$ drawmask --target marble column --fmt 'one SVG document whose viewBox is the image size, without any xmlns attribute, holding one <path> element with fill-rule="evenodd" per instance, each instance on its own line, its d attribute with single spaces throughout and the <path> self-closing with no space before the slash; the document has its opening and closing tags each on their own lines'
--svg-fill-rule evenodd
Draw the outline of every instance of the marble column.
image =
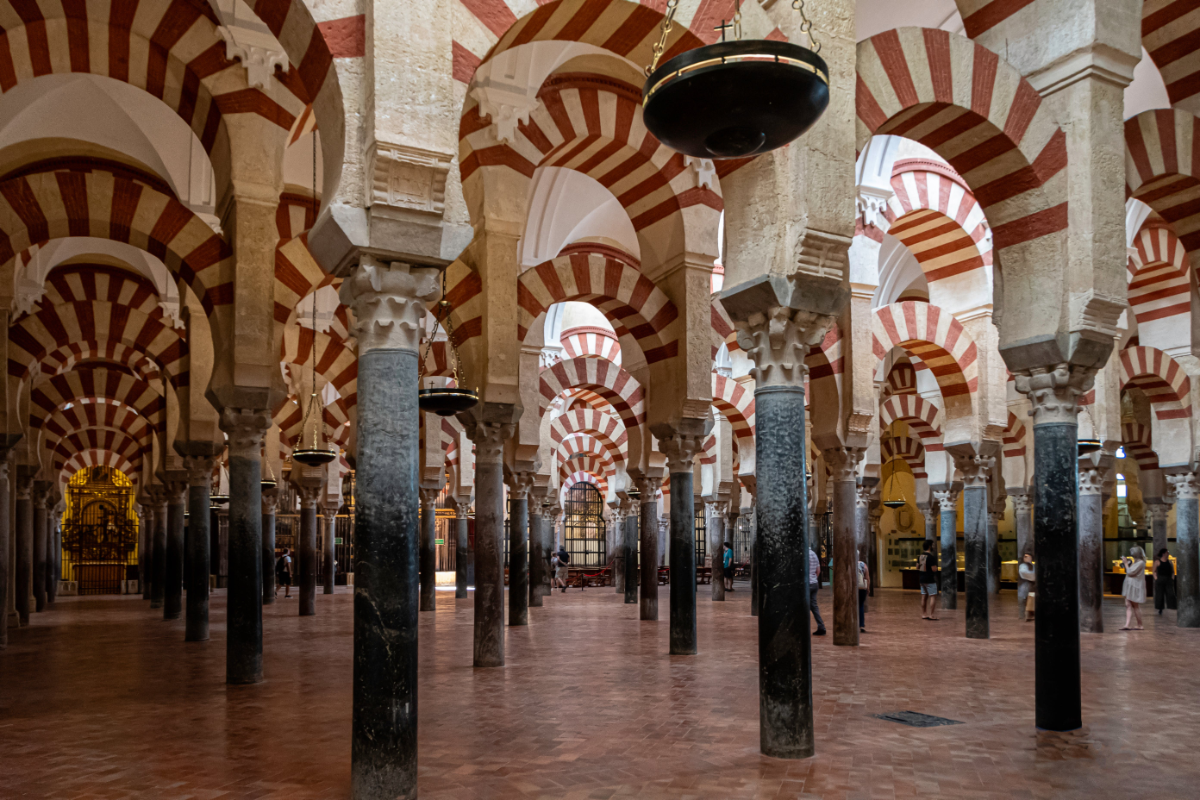
<svg viewBox="0 0 1200 800">
<path fill-rule="evenodd" d="M 455 503 L 456 515 L 455 525 L 456 537 L 456 582 L 455 599 L 465 599 L 468 594 L 471 553 L 468 548 L 469 540 L 469 530 L 468 517 L 471 501 L 458 499 Z"/>
<path fill-rule="evenodd" d="M 262 601 L 264 605 L 273 604 L 275 600 L 275 557 L 276 515 L 278 503 L 278 487 L 261 492 L 262 518 Z"/>
<path fill-rule="evenodd" d="M 952 490 L 934 490 L 933 494 L 939 515 L 941 557 L 940 562 L 940 592 L 942 609 L 957 609 L 957 493 Z"/>
<path fill-rule="evenodd" d="M 152 566 L 151 609 L 161 608 L 165 605 L 167 553 L 166 549 L 168 524 L 169 526 L 167 499 L 164 486 L 154 485 L 148 489 L 154 508 L 154 518 L 155 524 L 152 534 L 152 547 L 153 557 Z"/>
<path fill-rule="evenodd" d="M 997 503 L 990 504 L 987 514 L 988 523 L 987 532 L 988 567 L 987 582 L 988 593 L 993 596 L 1000 593 L 1000 576 L 999 523 L 1004 514 L 1004 500 L 1000 499 L 998 503 L 1000 510 L 996 509 Z"/>
<path fill-rule="evenodd" d="M 387 800 L 416 798 L 417 784 L 419 549 L 419 468 L 418 349 L 426 302 L 437 293 L 436 270 L 395 265 L 387 267 L 366 258 L 341 285 L 340 301 L 353 309 L 358 347 L 358 412 L 356 494 L 353 706 L 351 751 L 352 795 L 357 800 Z"/>
<path fill-rule="evenodd" d="M 937 517 L 932 503 L 917 503 L 917 508 L 924 521 L 925 533 L 925 539 L 931 541 L 936 541 L 938 537 L 937 530 Z"/>
<path fill-rule="evenodd" d="M 10 466 L 8 449 L 2 449 L 0 453 L 0 650 L 6 649 L 8 641 L 8 623 L 10 591 L 10 571 L 14 565 L 11 563 L 13 544 L 10 531 L 11 518 L 10 513 L 10 498 L 9 475 Z"/>
<path fill-rule="evenodd" d="M 317 508 L 324 491 L 324 484 L 296 485 L 300 501 L 300 510 L 298 548 L 299 597 L 298 610 L 299 616 L 315 616 L 315 602 L 317 578 Z"/>
<path fill-rule="evenodd" d="M 228 578 L 227 588 L 226 682 L 232 685 L 257 683 L 263 681 L 262 646 L 262 546 L 261 453 L 265 434 L 271 426 L 270 410 L 228 409 L 221 411 L 220 427 L 226 433 L 229 456 L 229 501 L 227 547 Z"/>
<path fill-rule="evenodd" d="M 697 653 L 695 525 L 695 500 L 693 490 L 693 465 L 695 456 L 703 444 L 703 436 L 664 430 L 664 435 L 659 438 L 659 450 L 666 456 L 670 479 L 669 557 L 670 561 L 669 654 L 674 655 L 688 655 Z"/>
<path fill-rule="evenodd" d="M 757 617 L 759 613 L 759 580 L 760 576 L 759 561 L 760 548 L 759 543 L 757 514 L 755 508 L 756 503 L 752 508 L 751 574 L 751 606 L 750 610 L 751 616 Z"/>
<path fill-rule="evenodd" d="M 167 501 L 166 554 L 164 571 L 165 579 L 163 614 L 164 620 L 179 619 L 183 613 L 184 552 L 184 512 L 186 507 L 188 484 L 183 481 L 172 481 L 164 484 L 164 495 Z"/>
<path fill-rule="evenodd" d="M 724 523 L 726 509 L 728 505 L 728 501 L 717 501 L 708 503 L 708 518 L 707 527 L 712 580 L 711 585 L 711 600 L 716 601 L 725 601 L 725 590 L 722 576 L 723 570 L 723 545 L 726 538 Z"/>
<path fill-rule="evenodd" d="M 758 634 L 761 750 L 764 755 L 779 758 L 808 758 L 815 753 L 809 591 L 809 552 L 811 545 L 806 481 L 805 358 L 810 345 L 819 342 L 832 320 L 777 306 L 766 315 L 754 314 L 750 324 L 738 322 L 738 343 L 752 361 L 751 376 L 755 379 L 757 508 L 759 553 L 759 601 Z"/>
<path fill-rule="evenodd" d="M 1177 626 L 1191 628 L 1200 627 L 1200 539 L 1198 535 L 1198 499 L 1200 495 L 1200 478 L 1193 472 L 1165 476 L 1175 489 L 1176 503 Z"/>
<path fill-rule="evenodd" d="M 544 598 L 547 593 L 545 584 L 548 567 L 547 554 L 543 537 L 543 498 L 545 494 L 544 488 L 535 487 L 531 489 L 528 507 L 529 527 L 529 547 L 528 570 L 529 580 L 528 603 L 529 607 L 542 607 Z"/>
<path fill-rule="evenodd" d="M 149 600 L 151 596 L 152 568 L 152 547 L 153 515 L 152 509 L 148 504 L 148 497 L 140 496 L 137 514 L 138 518 L 138 562 L 139 586 L 143 600 Z"/>
<path fill-rule="evenodd" d="M 639 620 L 656 621 L 658 617 L 658 569 L 660 561 L 658 544 L 659 512 L 659 502 L 658 497 L 662 479 L 643 476 L 638 478 L 637 485 L 640 496 L 640 569 Z"/>
<path fill-rule="evenodd" d="M 33 592 L 35 603 L 35 611 L 40 612 L 45 610 L 46 600 L 46 569 L 48 545 L 48 510 L 47 502 L 50 498 L 50 482 L 38 480 L 34 482 L 33 556 Z"/>
<path fill-rule="evenodd" d="M 514 424 L 484 423 L 473 424 L 473 420 L 464 420 L 469 437 L 474 441 L 476 449 L 474 644 L 473 665 L 479 668 L 504 666 L 504 598 L 502 537 L 505 532 L 503 474 L 503 444 L 513 436 Z"/>
<path fill-rule="evenodd" d="M 336 520 L 339 506 L 335 503 L 322 506 L 324 526 L 322 570 L 322 593 L 326 595 L 334 595 L 336 579 Z"/>
<path fill-rule="evenodd" d="M 1086 371 L 1060 364 L 1050 369 L 1040 367 L 1014 374 L 1017 391 L 1030 397 L 1034 439 L 1034 549 L 1036 553 L 1035 692 L 1036 727 L 1057 731 L 1074 730 L 1082 726 L 1079 612 L 1079 571 L 1077 513 L 1078 474 L 1077 428 L 1078 397 L 1092 387 L 1094 377 Z"/>
<path fill-rule="evenodd" d="M 424 612 L 436 611 L 436 505 L 439 489 L 435 487 L 421 487 L 419 491 L 421 514 L 421 523 L 418 559 L 420 589 L 419 594 L 419 611 Z"/>
<path fill-rule="evenodd" d="M 640 579 L 638 544 L 639 536 L 639 527 L 636 500 L 631 500 L 622 505 L 623 519 L 623 552 L 625 565 L 624 604 L 638 604 L 638 591 Z"/>
<path fill-rule="evenodd" d="M 1078 540 L 1079 562 L 1079 610 L 1080 630 L 1084 632 L 1103 633 L 1104 555 L 1103 499 L 1102 492 L 1105 470 L 1095 467 L 1080 465 L 1078 481 Z"/>
<path fill-rule="evenodd" d="M 52 606 L 56 600 L 58 577 L 59 553 L 61 553 L 58 521 L 61 515 L 57 508 L 57 499 L 53 500 L 55 506 L 49 509 L 47 523 L 47 552 L 45 580 L 46 584 L 47 606 Z"/>
<path fill-rule="evenodd" d="M 525 471 L 512 472 L 509 492 L 510 512 L 509 539 L 509 621 L 509 626 L 528 626 L 528 616 L 530 585 L 529 558 L 529 541 L 530 537 L 529 522 L 529 496 L 533 483 L 534 473 Z"/>
<path fill-rule="evenodd" d="M 990 599 L 988 583 L 989 567 L 987 481 L 995 462 L 993 457 L 977 454 L 961 456 L 954 454 L 955 467 L 963 474 L 963 496 L 966 600 L 965 628 L 967 638 L 990 639 L 989 608 Z"/>
<path fill-rule="evenodd" d="M 189 517 L 186 535 L 187 563 L 186 586 L 185 641 L 192 642 L 208 641 L 209 637 L 209 575 L 210 555 L 209 551 L 210 493 L 211 478 L 214 458 L 210 456 L 200 457 L 186 457 L 185 462 L 188 474 L 187 496 Z"/>
<path fill-rule="evenodd" d="M 19 466 L 16 481 L 16 504 L 15 525 L 16 529 L 15 568 L 15 606 L 21 627 L 27 626 L 33 604 L 34 515 L 32 491 L 34 486 L 32 476 L 24 474 L 30 468 Z"/>
<path fill-rule="evenodd" d="M 1170 507 L 1168 503 L 1162 502 L 1146 501 L 1146 524 L 1153 538 L 1153 554 L 1147 554 L 1151 562 L 1163 548 L 1169 549 L 1168 542 L 1167 524 Z"/>
<path fill-rule="evenodd" d="M 856 470 L 864 452 L 863 448 L 849 447 L 838 447 L 823 450 L 824 461 L 831 473 L 833 520 L 832 541 L 833 643 L 840 646 L 857 646 L 859 642 L 857 568 L 859 557 L 859 525 L 864 523 L 870 491 L 866 486 L 860 491 L 856 486 Z"/>
<path fill-rule="evenodd" d="M 1013 501 L 1015 529 L 1017 542 L 1017 561 L 1021 562 L 1026 551 L 1032 553 L 1033 540 L 1032 533 L 1032 521 L 1031 514 L 1033 499 L 1031 494 L 1024 492 L 1019 494 L 1012 494 Z"/>
</svg>

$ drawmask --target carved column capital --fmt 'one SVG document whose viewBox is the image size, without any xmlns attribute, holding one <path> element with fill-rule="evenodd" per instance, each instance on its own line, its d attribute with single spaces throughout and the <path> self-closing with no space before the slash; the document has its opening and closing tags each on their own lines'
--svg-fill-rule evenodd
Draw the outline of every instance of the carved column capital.
<svg viewBox="0 0 1200 800">
<path fill-rule="evenodd" d="M 220 412 L 219 427 L 227 435 L 230 458 L 236 457 L 254 459 L 260 458 L 264 438 L 272 423 L 272 417 L 269 410 L 225 408 Z"/>
<path fill-rule="evenodd" d="M 873 489 L 869 486 L 860 486 L 855 487 L 855 503 L 856 509 L 865 509 L 869 507 L 871 497 Z"/>
<path fill-rule="evenodd" d="M 702 448 L 705 436 L 682 433 L 674 433 L 669 436 L 659 439 L 658 444 L 660 452 L 666 457 L 669 473 L 692 473 L 695 456 Z"/>
<path fill-rule="evenodd" d="M 745 321 L 736 322 L 738 343 L 754 364 L 750 372 L 756 383 L 756 389 L 782 387 L 801 388 L 808 371 L 805 360 L 810 348 L 820 343 L 836 319 L 833 317 L 776 305 L 766 313 L 754 313 Z"/>
<path fill-rule="evenodd" d="M 1104 476 L 1105 470 L 1093 467 L 1084 467 L 1079 470 L 1079 496 L 1097 496 L 1102 494 L 1104 481 Z"/>
<path fill-rule="evenodd" d="M 514 471 L 508 473 L 509 499 L 528 499 L 533 485 L 536 473 L 529 471 Z"/>
<path fill-rule="evenodd" d="M 181 505 L 186 504 L 190 481 L 170 481 L 164 484 L 166 499 L 168 505 Z"/>
<path fill-rule="evenodd" d="M 468 518 L 470 510 L 471 502 L 469 499 L 457 499 L 453 500 L 457 519 L 464 519 Z"/>
<path fill-rule="evenodd" d="M 1079 398 L 1093 387 L 1095 370 L 1060 363 L 1052 367 L 1041 367 L 1014 373 L 1015 384 L 1017 391 L 1027 396 L 1031 404 L 1030 414 L 1034 425 L 1049 424 L 1076 424 L 1079 405 Z"/>
<path fill-rule="evenodd" d="M 324 485 L 314 485 L 296 484 L 296 488 L 300 501 L 301 509 L 316 509 L 324 492 Z"/>
<path fill-rule="evenodd" d="M 339 300 L 353 311 L 355 321 L 350 333 L 357 338 L 359 356 L 373 349 L 394 349 L 418 351 L 427 301 L 438 295 L 437 269 L 410 267 L 397 263 L 387 266 L 376 263 L 364 263 L 354 269 L 339 290 Z"/>
<path fill-rule="evenodd" d="M 1167 522 L 1170 506 L 1165 503 L 1146 503 L 1145 507 L 1147 520 L 1152 524 L 1155 522 Z"/>
<path fill-rule="evenodd" d="M 834 447 L 822 451 L 823 458 L 831 474 L 831 479 L 835 482 L 851 482 L 856 480 L 858 466 L 865 453 L 865 448 L 857 447 Z"/>
<path fill-rule="evenodd" d="M 431 510 L 435 508 L 437 500 L 441 490 L 437 487 L 419 487 L 419 493 L 420 503 L 423 510 Z"/>
<path fill-rule="evenodd" d="M 658 494 L 661 490 L 662 478 L 643 476 L 637 478 L 635 482 L 635 487 L 640 495 L 639 503 L 644 504 L 655 502 Z"/>
<path fill-rule="evenodd" d="M 1033 499 L 1031 494 L 1012 494 L 1014 510 L 1015 514 L 1027 514 L 1032 510 L 1033 504 Z"/>
<path fill-rule="evenodd" d="M 1165 477 L 1174 490 L 1177 499 L 1182 500 L 1193 500 L 1200 499 L 1200 481 L 1195 473 L 1189 473 L 1166 475 Z"/>
<path fill-rule="evenodd" d="M 261 496 L 261 504 L 262 514 L 267 515 L 274 515 L 278 507 L 279 500 L 277 488 L 262 491 Z"/>
<path fill-rule="evenodd" d="M 934 490 L 932 494 L 939 513 L 950 512 L 955 512 L 957 509 L 957 492 L 950 490 Z"/>
<path fill-rule="evenodd" d="M 975 454 L 971 455 L 959 455 L 955 454 L 953 458 L 956 469 L 962 473 L 964 488 L 973 488 L 986 487 L 988 478 L 991 473 L 995 463 L 995 457 Z"/>
<path fill-rule="evenodd" d="M 501 464 L 503 460 L 504 445 L 514 435 L 516 425 L 508 423 L 478 422 L 474 425 L 466 426 L 468 435 L 475 445 L 476 464 Z"/>
<path fill-rule="evenodd" d="M 208 456 L 186 456 L 184 460 L 189 486 L 202 486 L 207 487 L 211 485 L 212 472 L 216 457 Z"/>
</svg>

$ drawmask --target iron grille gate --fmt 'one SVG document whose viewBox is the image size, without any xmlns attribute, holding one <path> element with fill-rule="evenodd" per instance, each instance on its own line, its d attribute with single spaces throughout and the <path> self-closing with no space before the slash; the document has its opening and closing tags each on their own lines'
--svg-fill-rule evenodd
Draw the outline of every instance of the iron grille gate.
<svg viewBox="0 0 1200 800">
<path fill-rule="evenodd" d="M 64 575 L 77 582 L 79 594 L 90 595 L 120 593 L 122 581 L 126 579 L 129 565 L 134 562 L 138 540 L 136 519 L 132 517 L 133 490 L 128 478 L 109 467 L 90 467 L 80 471 L 67 485 L 67 514 L 63 526 Z"/>
<path fill-rule="evenodd" d="M 566 495 L 564 507 L 565 522 L 564 527 L 564 538 L 571 565 L 585 567 L 605 567 L 607 560 L 605 523 L 602 515 L 604 504 L 601 494 L 592 483 L 581 482 L 573 485 Z"/>
<path fill-rule="evenodd" d="M 704 566 L 704 562 L 707 555 L 707 518 L 705 504 L 701 502 L 695 504 L 694 517 L 695 553 L 696 564 L 698 568 Z"/>
</svg>

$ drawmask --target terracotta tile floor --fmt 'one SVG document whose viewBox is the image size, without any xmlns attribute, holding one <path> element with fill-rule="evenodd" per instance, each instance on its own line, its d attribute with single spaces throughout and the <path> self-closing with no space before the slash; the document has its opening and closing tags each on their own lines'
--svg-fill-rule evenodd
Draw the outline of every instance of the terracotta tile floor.
<svg viewBox="0 0 1200 800">
<path fill-rule="evenodd" d="M 777 761 L 759 755 L 755 627 L 744 588 L 722 605 L 706 600 L 702 586 L 699 613 L 700 656 L 668 658 L 665 597 L 661 623 L 641 623 L 613 591 L 555 594 L 524 629 L 508 631 L 508 667 L 477 671 L 471 668 L 471 602 L 439 591 L 437 613 L 421 615 L 421 795 L 426 798 L 710 798 L 795 797 L 818 798 L 1193 798 L 1200 795 L 1200 681 L 1191 680 L 1200 661 L 1200 630 L 1178 630 L 1172 618 L 1147 618 L 1147 631 L 1084 636 L 1085 730 L 1073 735 L 1036 735 L 1033 725 L 1032 625 L 1019 622 L 1012 593 L 998 599 L 990 642 L 965 640 L 961 609 L 935 623 L 920 621 L 915 594 L 882 590 L 873 601 L 862 648 L 834 648 L 830 637 L 815 640 L 818 756 L 806 761 Z M 266 607 L 265 684 L 232 688 L 224 686 L 224 593 L 213 596 L 213 639 L 205 644 L 184 644 L 182 622 L 165 622 L 139 598 L 61 599 L 53 612 L 36 615 L 32 627 L 11 632 L 10 648 L 0 655 L 0 798 L 348 798 L 351 653 L 351 595 L 318 596 L 318 617 L 300 619 L 293 600 Z M 873 718 L 872 714 L 908 709 L 960 720 L 962 725 L 919 730 Z M 1106 601 L 1106 623 L 1114 632 L 1123 621 L 1117 597 Z"/>
</svg>

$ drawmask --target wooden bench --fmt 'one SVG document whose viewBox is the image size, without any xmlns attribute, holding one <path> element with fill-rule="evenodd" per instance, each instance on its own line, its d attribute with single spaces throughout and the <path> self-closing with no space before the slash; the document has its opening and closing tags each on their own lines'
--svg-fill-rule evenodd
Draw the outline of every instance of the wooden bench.
<svg viewBox="0 0 1200 800">
<path fill-rule="evenodd" d="M 567 586 L 580 588 L 612 586 L 612 573 L 609 567 L 600 568 L 568 567 Z"/>
<path fill-rule="evenodd" d="M 698 567 L 696 571 L 697 583 L 700 584 L 711 584 L 712 580 L 712 567 Z"/>
</svg>

